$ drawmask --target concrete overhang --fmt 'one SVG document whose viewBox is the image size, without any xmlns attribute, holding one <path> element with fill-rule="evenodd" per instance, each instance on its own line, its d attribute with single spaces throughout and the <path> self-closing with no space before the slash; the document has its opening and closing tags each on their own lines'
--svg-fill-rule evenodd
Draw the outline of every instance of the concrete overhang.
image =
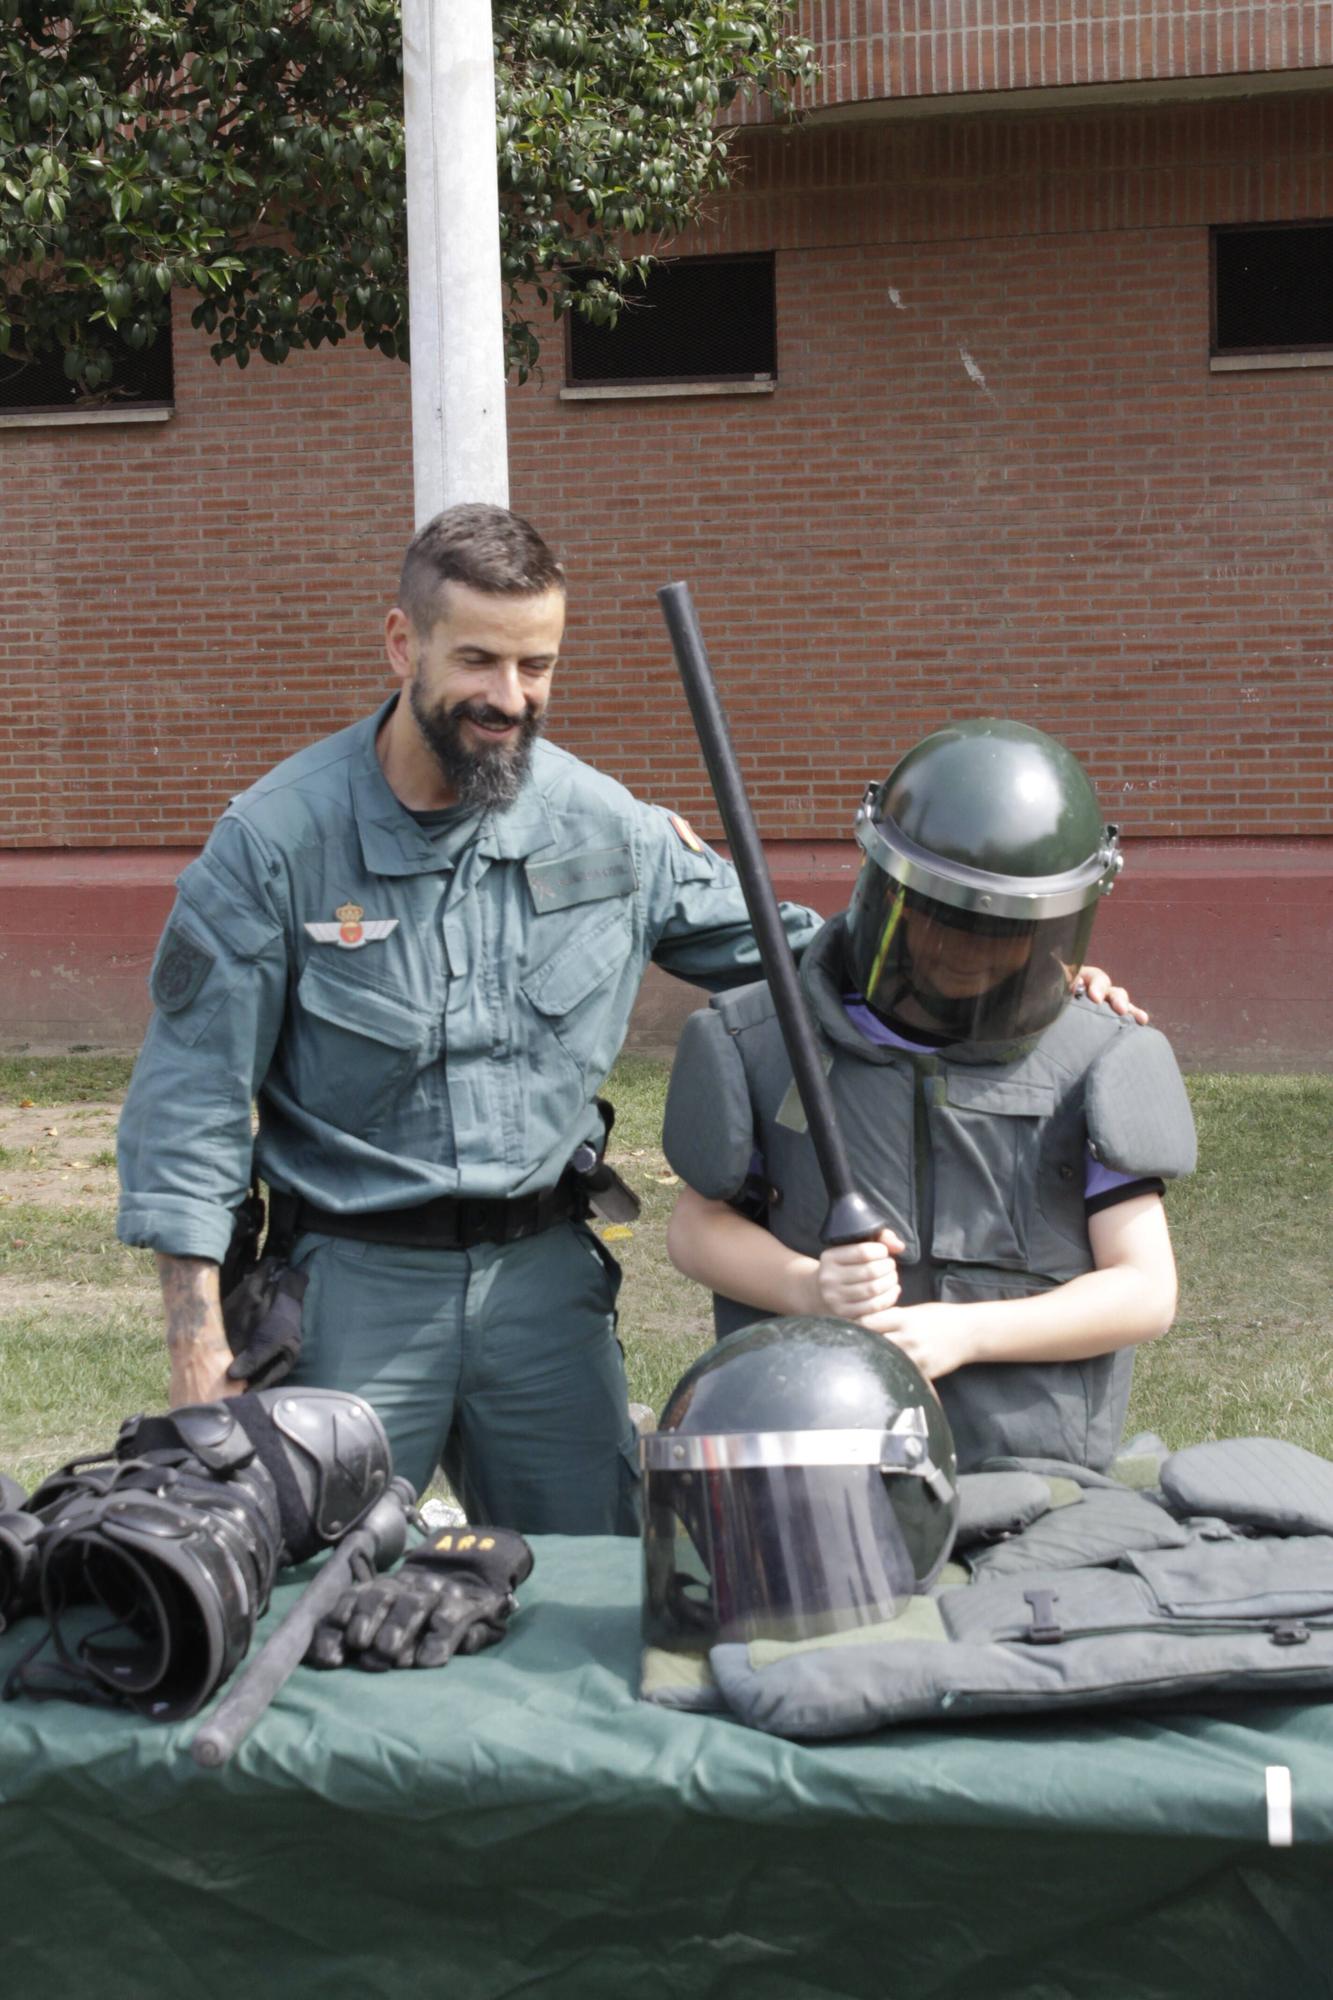
<svg viewBox="0 0 1333 2000">
<path fill-rule="evenodd" d="M 1311 95 L 1333 90 L 1333 68 L 1307 69 L 1132 80 L 858 100 L 802 109 L 795 123 L 813 128 L 841 125 L 1012 112 L 1046 112 Z M 754 130 L 792 129 L 788 124 L 750 127 Z"/>
</svg>

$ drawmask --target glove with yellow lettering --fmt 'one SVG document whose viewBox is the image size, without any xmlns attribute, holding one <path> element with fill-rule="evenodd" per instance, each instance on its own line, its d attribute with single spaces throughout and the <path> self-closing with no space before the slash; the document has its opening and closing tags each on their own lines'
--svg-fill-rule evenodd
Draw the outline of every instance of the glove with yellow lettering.
<svg viewBox="0 0 1333 2000">
<path fill-rule="evenodd" d="M 456 1652 L 474 1653 L 498 1642 L 516 1605 L 515 1589 L 532 1572 L 532 1550 L 519 1533 L 496 1528 L 464 1527 L 445 1529 L 407 1556 L 396 1572 L 349 1587 L 316 1628 L 305 1658 L 308 1665 L 324 1668 L 352 1665 L 371 1672 L 403 1667 L 444 1666 Z"/>
</svg>

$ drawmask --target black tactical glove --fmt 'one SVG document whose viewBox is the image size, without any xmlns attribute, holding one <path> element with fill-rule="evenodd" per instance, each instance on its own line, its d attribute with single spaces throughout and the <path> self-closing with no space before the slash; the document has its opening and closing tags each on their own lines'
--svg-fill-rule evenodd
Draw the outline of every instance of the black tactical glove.
<svg viewBox="0 0 1333 2000">
<path fill-rule="evenodd" d="M 294 1270 L 279 1258 L 265 1257 L 242 1278 L 222 1303 L 224 1325 L 234 1358 L 227 1371 L 228 1380 L 244 1381 L 253 1391 L 274 1385 L 289 1375 L 301 1351 L 301 1310 L 309 1274 Z"/>
<path fill-rule="evenodd" d="M 474 1653 L 499 1641 L 516 1602 L 514 1590 L 533 1570 L 532 1551 L 520 1534 L 504 1529 L 465 1527 L 440 1531 L 428 1544 L 410 1553 L 396 1572 L 350 1587 L 316 1628 L 305 1662 L 325 1669 L 350 1664 L 371 1672 L 400 1667 L 441 1667 L 457 1652 Z"/>
</svg>

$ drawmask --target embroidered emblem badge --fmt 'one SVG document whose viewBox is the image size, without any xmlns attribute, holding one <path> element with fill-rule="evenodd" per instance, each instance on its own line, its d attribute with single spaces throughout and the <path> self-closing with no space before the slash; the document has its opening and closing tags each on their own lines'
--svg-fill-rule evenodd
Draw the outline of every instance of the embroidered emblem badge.
<svg viewBox="0 0 1333 2000">
<path fill-rule="evenodd" d="M 215 962 L 215 955 L 204 947 L 183 924 L 178 921 L 171 925 L 162 943 L 151 978 L 151 994 L 158 1007 L 166 1013 L 174 1013 L 185 1007 L 195 998 Z"/>
<path fill-rule="evenodd" d="M 388 937 L 398 926 L 399 919 L 363 920 L 364 912 L 361 906 L 349 901 L 336 908 L 336 922 L 307 922 L 303 928 L 318 942 L 335 944 L 344 949 L 356 949 Z"/>
</svg>

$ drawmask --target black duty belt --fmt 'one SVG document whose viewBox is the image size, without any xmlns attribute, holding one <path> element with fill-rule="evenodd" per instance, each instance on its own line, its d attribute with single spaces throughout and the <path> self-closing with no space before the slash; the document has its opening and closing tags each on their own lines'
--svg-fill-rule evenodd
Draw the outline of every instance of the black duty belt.
<svg viewBox="0 0 1333 2000">
<path fill-rule="evenodd" d="M 419 1205 L 385 1211 L 363 1212 L 329 1211 L 300 1199 L 295 1218 L 295 1233 L 310 1232 L 410 1248 L 466 1249 L 482 1243 L 504 1244 L 529 1238 L 570 1217 L 582 1217 L 588 1213 L 588 1196 L 576 1177 L 568 1171 L 554 1188 L 511 1200 L 440 1197 Z"/>
</svg>

